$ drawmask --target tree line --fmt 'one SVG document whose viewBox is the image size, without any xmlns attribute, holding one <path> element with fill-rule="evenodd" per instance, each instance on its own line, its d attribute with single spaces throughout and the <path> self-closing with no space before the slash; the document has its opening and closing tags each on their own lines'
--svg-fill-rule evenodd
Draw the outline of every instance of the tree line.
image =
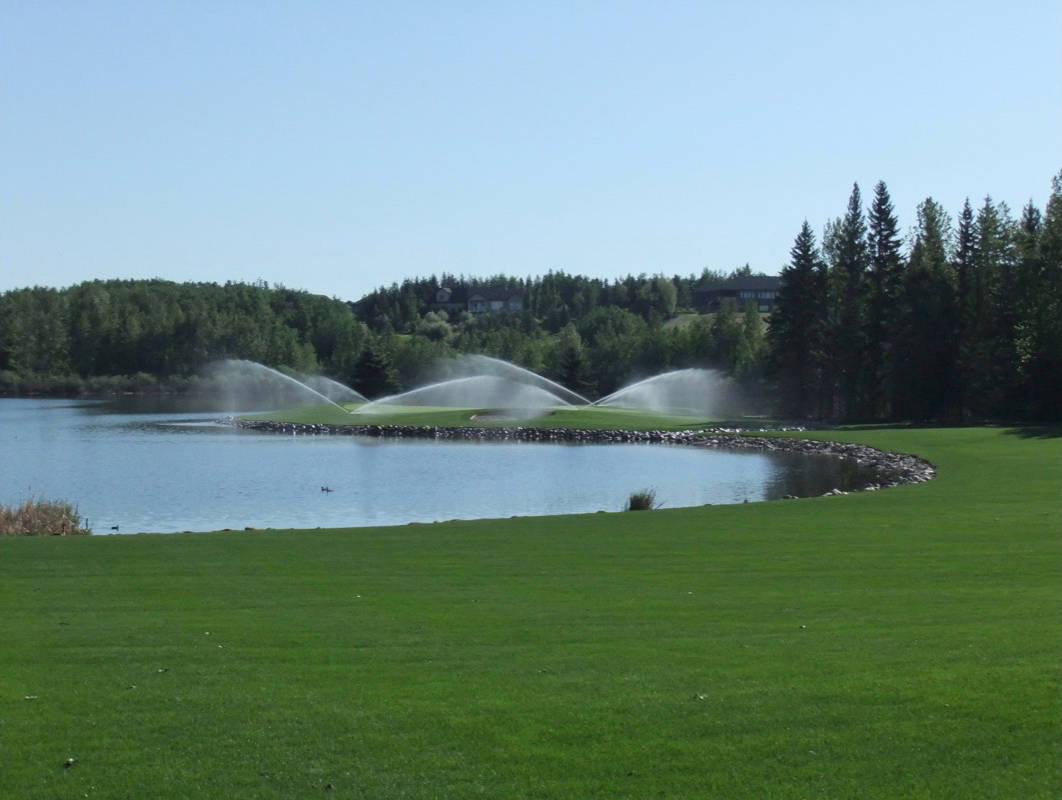
<svg viewBox="0 0 1062 800">
<path fill-rule="evenodd" d="M 668 320 L 680 309 L 688 309 L 692 304 L 693 288 L 705 278 L 725 276 L 707 269 L 699 276 L 630 276 L 612 281 L 567 274 L 562 271 L 550 271 L 544 276 L 522 279 L 500 274 L 485 278 L 469 277 L 447 273 L 405 280 L 377 290 L 365 296 L 354 305 L 356 314 L 376 332 L 413 332 L 426 313 L 431 312 L 432 301 L 437 287 L 459 287 L 467 289 L 468 294 L 485 291 L 500 290 L 517 293 L 523 298 L 523 308 L 543 331 L 554 334 L 569 323 L 578 321 L 600 307 L 618 308 L 640 317 L 651 324 Z"/>
<path fill-rule="evenodd" d="M 820 245 L 806 220 L 794 241 L 770 322 L 767 373 L 777 387 L 780 413 L 796 417 L 846 420 L 1030 419 L 1062 419 L 1062 174 L 1055 177 L 1044 212 L 1029 202 L 1016 220 L 1006 205 L 987 197 L 976 211 L 967 199 L 955 220 L 931 197 L 918 206 L 914 228 L 905 247 L 885 182 L 879 182 L 865 215 L 858 186 L 853 187 L 845 215 L 825 225 Z"/>
<path fill-rule="evenodd" d="M 344 302 L 293 290 L 261 284 L 177 283 L 159 280 L 90 281 L 65 289 L 35 287 L 10 291 L 0 295 L 0 390 L 78 391 L 84 384 L 106 377 L 139 376 L 141 386 L 164 381 L 181 382 L 215 359 L 234 357 L 305 371 L 336 371 L 348 368 L 364 349 L 369 333 Z"/>
<path fill-rule="evenodd" d="M 502 275 L 481 279 L 446 274 L 409 279 L 375 291 L 354 304 L 355 313 L 369 326 L 374 338 L 353 373 L 367 395 L 387 392 L 387 387 L 410 388 L 435 360 L 462 353 L 480 353 L 507 360 L 557 381 L 591 398 L 608 394 L 633 379 L 672 369 L 694 366 L 717 367 L 752 385 L 761 378 L 767 331 L 761 315 L 732 306 L 713 316 L 684 315 L 683 324 L 675 324 L 678 313 L 690 311 L 695 286 L 705 279 L 720 279 L 726 276 L 706 269 L 700 276 L 631 276 L 613 281 L 555 272 L 534 278 L 518 279 Z M 478 291 L 501 290 L 517 293 L 523 300 L 522 310 L 479 314 L 432 309 L 435 290 L 441 286 L 466 288 L 469 295 Z"/>
<path fill-rule="evenodd" d="M 553 272 L 539 278 L 522 280 L 498 276 L 483 282 L 450 275 L 411 280 L 380 289 L 353 303 L 260 283 L 252 285 L 128 280 L 90 281 L 65 289 L 33 287 L 0 294 L 0 391 L 68 393 L 105 389 L 187 388 L 189 379 L 210 362 L 226 358 L 248 359 L 301 374 L 326 374 L 372 397 L 413 388 L 428 378 L 437 359 L 477 352 L 511 361 L 594 397 L 612 392 L 630 379 L 684 366 L 716 366 L 749 382 L 758 379 L 767 338 L 761 315 L 732 308 L 685 325 L 672 325 L 680 298 L 688 306 L 693 286 L 704 277 L 638 276 L 612 282 Z M 441 285 L 513 289 L 525 298 L 522 311 L 479 314 L 431 310 L 435 290 Z"/>
<path fill-rule="evenodd" d="M 880 182 L 866 211 L 858 185 L 853 188 L 845 215 L 827 223 L 819 238 L 805 221 L 794 243 L 770 320 L 753 308 L 726 304 L 715 314 L 690 313 L 698 283 L 728 277 L 707 269 L 700 275 L 638 275 L 610 281 L 556 272 L 533 278 L 431 275 L 385 286 L 352 303 L 268 284 L 177 283 L 160 280 L 90 281 L 63 289 L 32 287 L 0 293 L 0 393 L 73 393 L 102 388 L 187 388 L 205 364 L 221 358 L 242 358 L 303 374 L 326 374 L 372 397 L 413 388 L 429 379 L 436 360 L 463 353 L 481 353 L 514 362 L 591 397 L 604 396 L 636 378 L 697 365 L 722 370 L 744 385 L 748 395 L 771 399 L 759 409 L 797 418 L 849 420 L 997 418 L 1062 419 L 1062 178 L 1058 176 L 1043 213 L 1030 203 L 1016 220 L 1006 206 L 987 198 L 976 211 L 967 201 L 955 221 L 931 198 L 919 205 L 913 230 L 903 238 L 886 184 Z M 505 290 L 521 296 L 522 310 L 474 314 L 462 309 L 444 310 L 432 301 L 441 285 L 476 291 Z M 751 274 L 748 264 L 730 275 Z"/>
</svg>

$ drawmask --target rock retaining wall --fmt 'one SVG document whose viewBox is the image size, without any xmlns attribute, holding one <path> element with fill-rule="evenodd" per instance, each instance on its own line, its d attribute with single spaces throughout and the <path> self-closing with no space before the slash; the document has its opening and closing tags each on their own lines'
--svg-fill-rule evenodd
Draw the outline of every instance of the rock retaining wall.
<svg viewBox="0 0 1062 800">
<path fill-rule="evenodd" d="M 385 425 L 322 425 L 228 418 L 222 421 L 242 429 L 293 435 L 350 435 L 378 437 L 451 440 L 609 443 L 657 443 L 698 446 L 735 450 L 747 450 L 825 455 L 853 461 L 873 472 L 878 478 L 862 488 L 870 491 L 898 485 L 924 482 L 933 478 L 937 472 L 932 464 L 915 456 L 881 451 L 866 445 L 781 437 L 753 436 L 730 430 L 640 431 L 520 427 L 453 427 Z M 826 494 L 845 494 L 836 489 Z"/>
</svg>

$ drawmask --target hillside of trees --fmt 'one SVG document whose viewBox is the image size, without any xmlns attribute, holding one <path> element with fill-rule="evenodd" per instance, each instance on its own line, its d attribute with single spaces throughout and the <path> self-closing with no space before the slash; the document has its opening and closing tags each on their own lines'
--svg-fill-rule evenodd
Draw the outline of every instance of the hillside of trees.
<svg viewBox="0 0 1062 800">
<path fill-rule="evenodd" d="M 363 352 L 369 331 L 354 317 L 346 303 L 296 291 L 262 285 L 195 283 L 179 284 L 161 280 L 133 281 L 91 281 L 61 290 L 37 287 L 10 291 L 0 295 L 0 391 L 23 392 L 77 393 L 87 387 L 150 387 L 162 382 L 180 386 L 212 360 L 232 356 L 300 370 L 327 371 L 346 369 Z"/>
<path fill-rule="evenodd" d="M 407 281 L 376 291 L 354 304 L 288 289 L 247 284 L 179 284 L 162 281 L 96 281 L 61 290 L 37 287 L 0 294 L 0 390 L 9 393 L 73 393 L 118 387 L 133 391 L 161 385 L 180 388 L 207 363 L 222 358 L 244 358 L 306 374 L 326 374 L 372 397 L 411 388 L 424 379 L 437 359 L 462 353 L 481 353 L 512 361 L 592 396 L 612 392 L 630 378 L 690 365 L 716 366 L 751 382 L 764 362 L 765 326 L 760 314 L 732 309 L 679 327 L 667 324 L 677 311 L 681 285 L 686 304 L 695 278 L 633 277 L 616 282 L 552 273 L 530 281 L 499 277 L 483 283 L 449 275 Z M 470 315 L 428 310 L 436 288 L 441 284 L 514 288 L 526 299 L 523 311 Z"/>
<path fill-rule="evenodd" d="M 819 237 L 805 221 L 793 245 L 774 312 L 768 321 L 756 309 L 725 305 L 716 314 L 688 314 L 700 281 L 726 277 L 706 270 L 701 276 L 633 276 L 611 281 L 553 272 L 534 278 L 469 279 L 447 274 L 407 280 L 379 289 L 352 303 L 267 284 L 175 283 L 161 280 L 88 282 L 64 289 L 33 287 L 0 293 L 0 394 L 74 394 L 123 390 L 188 390 L 204 365 L 221 358 L 243 358 L 305 374 L 326 374 L 372 397 L 418 386 L 436 359 L 461 353 L 481 353 L 512 361 L 595 398 L 638 378 L 691 365 L 720 369 L 772 404 L 761 409 L 796 418 L 850 420 L 1062 419 L 1062 176 L 1055 178 L 1045 210 L 1027 205 L 1016 220 L 1007 207 L 988 198 L 975 210 L 968 201 L 954 219 L 932 198 L 918 205 L 915 227 L 903 237 L 885 183 L 878 183 L 867 209 L 856 185 L 844 215 L 827 223 Z M 507 290 L 522 297 L 521 310 L 477 314 L 432 306 L 439 286 L 461 287 L 469 292 Z"/>
</svg>

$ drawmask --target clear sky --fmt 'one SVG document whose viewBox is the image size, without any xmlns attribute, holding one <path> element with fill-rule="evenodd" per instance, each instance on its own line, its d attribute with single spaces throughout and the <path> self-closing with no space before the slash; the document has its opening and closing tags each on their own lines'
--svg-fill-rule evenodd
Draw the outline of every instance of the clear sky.
<svg viewBox="0 0 1062 800">
<path fill-rule="evenodd" d="M 95 278 L 163 278 L 181 281 L 267 281 L 350 300 L 402 278 L 440 273 L 536 275 L 554 269 L 600 277 L 727 270 L 748 262 L 757 270 L 777 273 L 804 218 L 816 229 L 843 212 L 853 181 L 870 197 L 876 180 L 886 180 L 905 230 L 918 202 L 930 194 L 956 215 L 964 198 L 1005 200 L 1017 212 L 1030 198 L 1041 208 L 1062 162 L 1062 5 L 1057 0 L 876 2 L 715 1 L 420 2 L 0 0 L 0 290 L 33 285 L 64 286 Z"/>
</svg>

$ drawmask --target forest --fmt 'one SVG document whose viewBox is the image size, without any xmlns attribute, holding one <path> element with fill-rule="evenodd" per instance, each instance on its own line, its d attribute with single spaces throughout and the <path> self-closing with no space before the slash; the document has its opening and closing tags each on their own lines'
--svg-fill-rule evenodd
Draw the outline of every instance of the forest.
<svg viewBox="0 0 1062 800">
<path fill-rule="evenodd" d="M 988 197 L 975 209 L 968 200 L 954 219 L 931 197 L 919 204 L 913 229 L 903 235 L 885 182 L 876 184 L 868 208 L 854 185 L 844 215 L 827 222 L 818 237 L 806 220 L 798 230 L 771 314 L 728 302 L 712 313 L 696 313 L 693 308 L 696 287 L 729 276 L 706 269 L 699 275 L 641 275 L 609 280 L 552 272 L 532 278 L 431 275 L 385 286 L 353 302 L 260 283 L 178 283 L 162 280 L 95 280 L 64 288 L 30 287 L 0 293 L 0 393 L 68 395 L 195 390 L 202 367 L 219 358 L 242 358 L 303 374 L 326 374 L 372 397 L 418 386 L 439 357 L 478 352 L 517 363 L 591 397 L 606 395 L 633 379 L 695 365 L 722 370 L 762 401 L 755 410 L 792 418 L 844 421 L 1062 418 L 1062 174 L 1042 211 L 1029 202 L 1016 218 L 1007 206 Z M 475 313 L 435 303 L 438 287 L 451 287 L 467 294 L 509 292 L 521 299 L 518 309 Z M 729 275 L 751 274 L 748 264 Z"/>
<path fill-rule="evenodd" d="M 163 281 L 93 281 L 63 290 L 35 287 L 0 294 L 0 390 L 9 394 L 182 390 L 196 387 L 195 376 L 204 365 L 222 358 L 242 358 L 304 374 L 326 374 L 372 397 L 414 387 L 428 375 L 437 359 L 461 353 L 480 353 L 509 360 L 592 396 L 610 392 L 630 378 L 686 365 L 716 366 L 744 380 L 754 380 L 763 364 L 766 326 L 761 314 L 729 308 L 711 316 L 686 314 L 686 324 L 675 325 L 680 281 L 688 297 L 694 278 L 639 277 L 613 282 L 554 273 L 530 281 L 498 278 L 485 282 L 449 275 L 408 281 L 377 291 L 354 303 L 263 284 L 180 284 Z M 443 284 L 513 288 L 527 303 L 521 311 L 474 314 L 429 309 L 436 287 Z"/>
<path fill-rule="evenodd" d="M 819 245 L 807 221 L 801 226 L 782 276 L 780 296 L 770 323 L 767 374 L 778 390 L 779 413 L 801 418 L 852 420 L 1062 419 L 1062 174 L 1055 177 L 1044 212 L 1029 202 L 1016 220 L 1007 206 L 987 197 L 976 211 L 967 199 L 954 222 L 941 205 L 930 197 L 917 206 L 915 227 L 904 244 L 886 185 L 879 182 L 865 216 L 858 186 L 854 187 L 844 216 L 827 224 Z"/>
</svg>

